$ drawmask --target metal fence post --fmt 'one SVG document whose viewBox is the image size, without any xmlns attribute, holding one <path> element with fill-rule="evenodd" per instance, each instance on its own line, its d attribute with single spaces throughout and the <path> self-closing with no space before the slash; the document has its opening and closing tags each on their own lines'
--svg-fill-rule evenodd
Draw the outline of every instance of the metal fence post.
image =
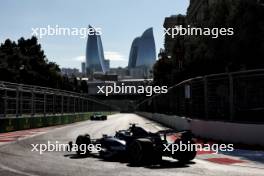
<svg viewBox="0 0 264 176">
<path fill-rule="evenodd" d="M 67 97 L 67 111 L 69 112 L 71 110 L 70 105 L 70 98 L 72 97 Z"/>
<path fill-rule="evenodd" d="M 62 116 L 64 112 L 64 97 L 65 96 L 61 95 L 61 112 Z"/>
<path fill-rule="evenodd" d="M 78 113 L 82 112 L 81 111 L 81 100 L 79 96 L 78 98 Z"/>
<path fill-rule="evenodd" d="M 33 117 L 35 113 L 34 106 L 35 108 L 35 99 L 34 90 L 32 90 L 31 93 L 31 116 Z"/>
<path fill-rule="evenodd" d="M 54 115 L 55 113 L 55 94 L 53 94 L 52 99 L 52 111 Z"/>
<path fill-rule="evenodd" d="M 23 113 L 23 93 L 21 90 L 20 92 L 19 98 L 20 96 L 19 100 L 20 98 L 20 111 L 19 112 L 21 113 L 19 113 L 21 117 Z"/>
<path fill-rule="evenodd" d="M 84 112 L 84 100 L 82 98 L 82 112 Z"/>
<path fill-rule="evenodd" d="M 229 108 L 230 116 L 230 120 L 233 121 L 234 115 L 234 92 L 233 79 L 233 75 L 231 74 L 229 74 Z"/>
<path fill-rule="evenodd" d="M 192 79 L 189 83 L 190 87 L 190 91 L 189 104 L 189 116 L 192 117 L 193 117 L 193 113 L 194 115 L 193 110 L 193 98 L 192 94 L 193 86 L 193 82 Z"/>
<path fill-rule="evenodd" d="M 19 115 L 19 87 L 17 87 L 16 90 L 16 117 L 20 116 Z"/>
<path fill-rule="evenodd" d="M 7 99 L 7 91 L 6 89 L 5 89 L 4 93 L 5 91 L 4 96 L 4 118 L 5 116 L 6 118 L 8 105 L 7 102 L 8 104 Z"/>
<path fill-rule="evenodd" d="M 43 109 L 44 107 L 44 117 L 46 117 L 46 111 L 47 97 L 46 92 L 44 92 L 44 102 L 43 107 L 44 105 Z"/>
<path fill-rule="evenodd" d="M 76 110 L 76 97 L 74 97 L 74 104 L 73 102 L 74 106 L 74 112 L 73 110 L 74 114 Z"/>
<path fill-rule="evenodd" d="M 205 118 L 208 119 L 208 81 L 206 76 L 204 76 L 204 81 L 203 79 L 204 83 L 204 110 Z"/>
<path fill-rule="evenodd" d="M 89 106 L 88 103 L 89 105 L 89 100 L 87 98 L 86 101 L 86 110 L 84 111 L 89 112 Z"/>
</svg>

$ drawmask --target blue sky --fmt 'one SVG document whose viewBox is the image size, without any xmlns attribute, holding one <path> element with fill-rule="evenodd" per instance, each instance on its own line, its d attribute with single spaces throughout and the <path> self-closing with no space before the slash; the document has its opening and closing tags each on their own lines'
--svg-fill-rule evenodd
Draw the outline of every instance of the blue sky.
<svg viewBox="0 0 264 176">
<path fill-rule="evenodd" d="M 111 60 L 111 67 L 127 66 L 130 47 L 134 38 L 141 35 L 148 27 L 153 27 L 157 53 L 163 46 L 164 41 L 163 34 L 163 23 L 165 17 L 176 14 L 185 14 L 190 0 L 41 0 L 0 0 L 0 42 L 3 43 L 5 39 L 9 38 L 15 40 L 21 37 L 29 38 L 32 33 L 32 28 L 47 27 L 48 25 L 53 26 L 58 25 L 59 27 L 80 28 L 86 27 L 90 24 L 93 26 L 102 28 L 102 40 L 106 58 Z M 81 61 L 84 57 L 87 38 L 81 38 L 78 36 L 46 36 L 39 40 L 43 48 L 48 59 L 57 63 L 62 67 L 80 68 Z"/>
</svg>

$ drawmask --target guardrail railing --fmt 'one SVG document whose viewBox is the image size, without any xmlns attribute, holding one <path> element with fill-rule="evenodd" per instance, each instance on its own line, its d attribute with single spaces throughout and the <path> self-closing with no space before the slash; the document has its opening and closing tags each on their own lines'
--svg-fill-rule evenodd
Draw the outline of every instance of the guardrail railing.
<svg viewBox="0 0 264 176">
<path fill-rule="evenodd" d="M 59 115 L 69 113 L 79 113 L 95 111 L 110 111 L 114 109 L 114 107 L 110 106 L 83 94 L 61 90 L 43 87 L 19 84 L 0 81 L 0 118 L 10 117 L 29 116 L 33 117 L 36 116 Z"/>
</svg>

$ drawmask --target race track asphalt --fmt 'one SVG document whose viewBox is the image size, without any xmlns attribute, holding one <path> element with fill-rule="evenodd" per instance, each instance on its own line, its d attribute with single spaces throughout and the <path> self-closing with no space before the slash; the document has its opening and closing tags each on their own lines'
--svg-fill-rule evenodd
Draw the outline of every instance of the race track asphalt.
<svg viewBox="0 0 264 176">
<path fill-rule="evenodd" d="M 116 130 L 125 129 L 129 127 L 129 123 L 136 123 L 150 131 L 154 132 L 166 128 L 161 125 L 134 114 L 116 114 L 108 116 L 108 120 L 104 121 L 86 121 L 51 129 L 45 133 L 0 146 L 0 176 L 33 176 L 37 175 L 50 176 L 126 176 L 130 175 L 137 176 L 171 176 L 169 175 L 178 176 L 232 176 L 263 176 L 264 172 L 264 169 L 256 167 L 250 167 L 238 165 L 229 165 L 219 164 L 196 158 L 192 163 L 185 165 L 181 165 L 175 160 L 163 157 L 163 165 L 145 167 L 132 167 L 126 163 L 105 161 L 95 156 L 83 158 L 77 157 L 74 152 L 45 152 L 40 155 L 39 152 L 32 152 L 32 144 L 47 144 L 47 141 L 63 143 L 68 143 L 68 141 L 75 140 L 79 134 L 89 133 L 94 138 L 98 138 L 105 134 L 113 135 Z"/>
</svg>

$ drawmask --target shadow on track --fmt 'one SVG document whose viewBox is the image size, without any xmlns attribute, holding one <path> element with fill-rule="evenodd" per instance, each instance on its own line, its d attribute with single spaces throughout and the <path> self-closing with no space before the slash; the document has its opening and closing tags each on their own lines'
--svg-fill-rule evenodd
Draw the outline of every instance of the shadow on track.
<svg viewBox="0 0 264 176">
<path fill-rule="evenodd" d="M 83 155 L 73 154 L 65 154 L 64 157 L 69 157 L 71 159 L 81 159 L 88 158 L 91 156 L 87 155 Z"/>
<path fill-rule="evenodd" d="M 99 160 L 97 161 L 108 162 L 117 162 L 125 164 L 123 163 L 128 163 L 127 166 L 130 167 L 142 167 L 152 169 L 159 169 L 176 168 L 184 168 L 191 167 L 189 166 L 196 163 L 192 161 L 188 163 L 183 163 L 176 161 L 169 160 L 165 160 L 163 159 L 159 164 L 145 165 L 132 165 L 127 162 L 129 162 L 127 158 L 122 157 L 116 158 L 114 158 L 110 160 L 106 160 L 102 158 L 100 158 L 100 156 L 96 154 L 90 153 L 89 155 L 85 155 L 81 156 L 77 154 L 65 154 L 64 157 L 68 157 L 71 159 L 81 159 L 92 158 L 96 158 Z"/>
</svg>

